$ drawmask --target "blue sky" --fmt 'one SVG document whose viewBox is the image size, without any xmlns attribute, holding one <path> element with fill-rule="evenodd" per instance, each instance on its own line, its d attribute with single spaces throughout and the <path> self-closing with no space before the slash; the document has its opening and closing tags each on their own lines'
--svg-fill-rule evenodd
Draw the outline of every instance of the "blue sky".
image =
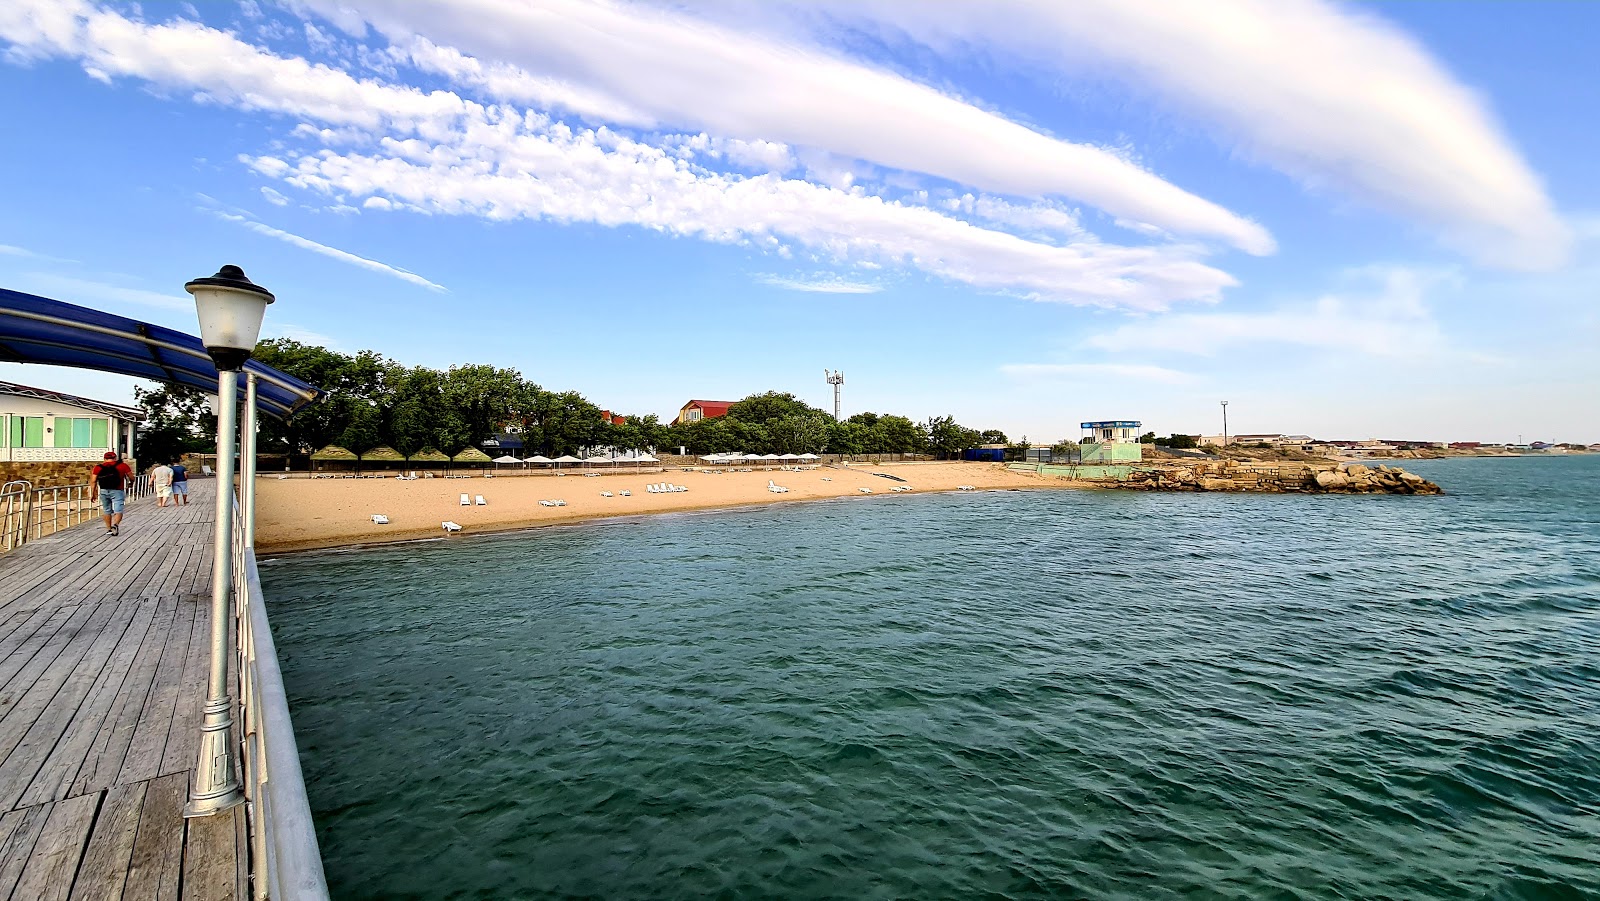
<svg viewBox="0 0 1600 901">
<path fill-rule="evenodd" d="M 1586 37 L 1600 33 L 1600 4 L 1341 4 L 1261 0 L 1216 4 L 1019 0 L 963 5 L 887 0 L 700 4 L 383 0 L 114 5 L 75 0 L 13 0 L 0 7 L 0 112 L 12 139 L 0 142 L 0 285 L 195 331 L 184 282 L 231 261 L 278 295 L 264 332 L 436 366 L 470 362 L 512 366 L 550 389 L 577 389 L 604 408 L 669 417 L 683 401 L 783 389 L 828 407 L 824 367 L 845 370 L 844 409 L 939 415 L 1041 441 L 1076 435 L 1080 419 L 1138 418 L 1159 432 L 1219 432 L 1222 399 L 1234 432 L 1292 432 L 1326 437 L 1600 441 L 1599 184 L 1593 176 L 1600 94 Z M 133 383 L 103 375 L 0 364 L 0 377 L 125 402 Z"/>
</svg>

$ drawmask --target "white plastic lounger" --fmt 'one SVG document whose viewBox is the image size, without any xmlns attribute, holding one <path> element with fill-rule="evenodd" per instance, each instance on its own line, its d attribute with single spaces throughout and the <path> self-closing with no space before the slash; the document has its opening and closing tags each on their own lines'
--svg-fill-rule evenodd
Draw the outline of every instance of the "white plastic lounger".
<svg viewBox="0 0 1600 901">
<path fill-rule="evenodd" d="M 549 507 L 551 506 L 555 506 L 554 502 L 550 500 L 539 500 L 538 502 L 540 505 Z"/>
<path fill-rule="evenodd" d="M 441 524 L 443 528 L 446 532 L 458 532 L 462 530 L 462 526 L 459 524 L 452 521 L 443 521 Z"/>
<path fill-rule="evenodd" d="M 829 477 L 821 477 L 821 481 L 831 482 L 833 480 Z"/>
<path fill-rule="evenodd" d="M 214 475 L 213 469 L 208 465 L 203 464 L 202 469 L 203 475 L 208 476 Z"/>
<path fill-rule="evenodd" d="M 389 524 L 389 519 L 386 515 L 380 514 L 373 514 L 371 517 L 373 523 L 381 525 L 385 524 Z"/>
<path fill-rule="evenodd" d="M 463 492 L 460 496 L 460 505 L 465 506 L 471 506 L 471 499 L 469 495 Z"/>
<path fill-rule="evenodd" d="M 606 491 L 599 492 L 602 497 L 608 498 L 613 497 L 612 492 Z"/>
<path fill-rule="evenodd" d="M 861 487 L 857 489 L 862 493 L 867 494 L 872 494 L 872 489 L 865 487 Z"/>
<path fill-rule="evenodd" d="M 475 496 L 475 501 L 476 505 L 487 505 L 487 502 L 484 496 L 480 494 Z"/>
<path fill-rule="evenodd" d="M 554 506 L 560 507 L 567 505 L 565 501 L 560 499 L 554 499 L 552 502 Z"/>
<path fill-rule="evenodd" d="M 620 492 L 620 496 L 627 497 L 631 497 L 631 491 L 627 490 L 623 490 Z"/>
</svg>

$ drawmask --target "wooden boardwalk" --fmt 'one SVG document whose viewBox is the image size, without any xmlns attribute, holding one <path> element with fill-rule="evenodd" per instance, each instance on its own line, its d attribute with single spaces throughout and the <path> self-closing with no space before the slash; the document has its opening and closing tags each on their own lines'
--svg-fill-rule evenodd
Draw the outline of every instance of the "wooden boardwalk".
<svg viewBox="0 0 1600 901">
<path fill-rule="evenodd" d="M 199 719 L 208 667 L 210 582 L 215 497 L 213 480 L 194 480 L 190 505 L 160 509 L 151 498 L 129 504 L 120 537 L 106 536 L 99 518 L 0 555 L 0 899 L 246 899 L 247 849 L 243 806 L 215 816 L 185 821 L 181 815 L 198 749 Z"/>
</svg>

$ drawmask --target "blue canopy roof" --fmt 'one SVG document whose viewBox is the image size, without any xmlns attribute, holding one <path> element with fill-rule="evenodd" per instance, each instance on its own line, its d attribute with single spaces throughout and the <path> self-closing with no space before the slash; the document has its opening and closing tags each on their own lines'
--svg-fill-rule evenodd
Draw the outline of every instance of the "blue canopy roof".
<svg viewBox="0 0 1600 901">
<path fill-rule="evenodd" d="M 199 338 L 164 327 L 42 297 L 0 288 L 0 361 L 54 365 L 98 370 L 196 388 L 217 394 L 219 374 Z M 259 411 L 283 419 L 323 394 L 318 388 L 254 360 L 247 363 L 244 371 L 256 374 Z"/>
</svg>

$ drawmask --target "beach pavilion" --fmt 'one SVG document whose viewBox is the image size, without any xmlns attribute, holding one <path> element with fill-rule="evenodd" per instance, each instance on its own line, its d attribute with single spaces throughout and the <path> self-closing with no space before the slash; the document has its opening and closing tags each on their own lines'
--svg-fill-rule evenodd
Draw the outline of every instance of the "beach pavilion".
<svg viewBox="0 0 1600 901">
<path fill-rule="evenodd" d="M 530 457 L 524 458 L 522 462 L 526 464 L 532 464 L 540 466 L 548 466 L 554 463 L 552 459 L 542 455 L 537 454 Z"/>
<path fill-rule="evenodd" d="M 582 464 L 583 462 L 580 458 L 570 455 L 563 455 L 551 461 L 558 471 L 562 464 Z"/>
<path fill-rule="evenodd" d="M 334 445 L 328 445 L 314 452 L 310 456 L 314 470 L 323 471 L 330 468 L 328 464 L 333 463 L 348 464 L 352 465 L 333 467 L 339 471 L 353 471 L 360 460 L 359 455 L 345 448 Z"/>
</svg>

